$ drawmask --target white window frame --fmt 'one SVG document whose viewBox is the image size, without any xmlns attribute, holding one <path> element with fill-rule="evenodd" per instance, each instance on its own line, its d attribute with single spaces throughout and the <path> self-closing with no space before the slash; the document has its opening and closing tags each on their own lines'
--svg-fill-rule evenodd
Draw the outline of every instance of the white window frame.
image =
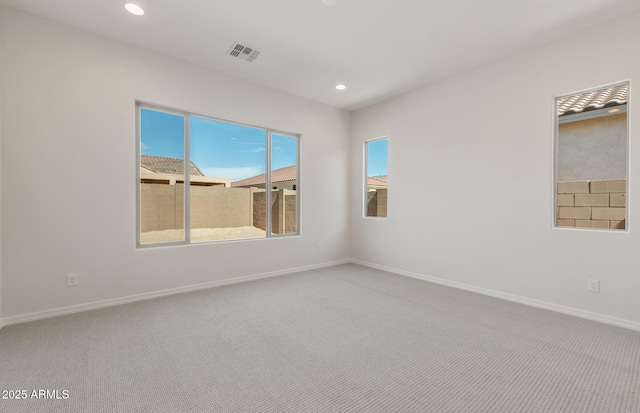
<svg viewBox="0 0 640 413">
<path fill-rule="evenodd" d="M 387 216 L 382 217 L 376 216 L 368 216 L 368 171 L 367 173 L 368 165 L 368 144 L 373 142 L 386 139 L 389 146 L 390 141 L 389 136 L 383 136 L 385 135 L 374 138 L 368 139 L 363 142 L 363 171 L 362 176 L 364 177 L 363 182 L 363 188 L 361 192 L 363 196 L 362 208 L 363 218 L 370 219 L 381 219 L 383 220 L 389 218 L 389 201 L 387 196 Z M 389 171 L 387 171 L 387 194 L 388 196 L 389 180 Z M 389 149 L 387 152 L 387 167 L 389 170 Z"/>
<path fill-rule="evenodd" d="M 300 164 L 301 164 L 301 155 L 302 135 L 298 133 L 287 132 L 275 129 L 238 122 L 192 112 L 185 111 L 146 102 L 136 101 L 135 105 L 136 117 L 136 247 L 140 249 L 190 245 L 216 244 L 220 243 L 258 241 L 273 238 L 278 238 L 298 236 L 302 235 L 301 226 L 301 193 L 300 189 L 302 180 Z M 190 156 L 190 120 L 192 116 L 235 125 L 263 130 L 266 132 L 266 163 L 265 170 L 266 214 L 266 222 L 265 237 L 206 241 L 193 244 L 190 239 L 190 185 Z M 184 117 L 184 198 L 183 202 L 184 208 L 184 224 L 185 232 L 183 241 L 141 244 L 140 240 L 141 230 L 141 178 L 140 174 L 141 164 L 141 109 L 157 111 Z M 297 139 L 296 158 L 296 233 L 272 234 L 271 191 L 271 164 L 272 138 L 273 134 Z"/>
<path fill-rule="evenodd" d="M 631 135 L 631 125 L 629 113 L 629 108 L 632 97 L 632 83 L 630 79 L 617 81 L 558 95 L 553 98 L 552 116 L 553 122 L 553 131 L 552 138 L 553 144 L 552 157 L 552 167 L 551 226 L 552 230 L 567 231 L 604 232 L 608 233 L 625 234 L 630 233 L 630 198 L 629 193 L 631 177 L 630 139 Z M 580 120 L 584 120 L 601 115 L 606 115 L 607 109 L 596 110 L 585 113 L 570 115 L 563 120 L 559 119 L 557 112 L 558 100 L 567 97 L 622 84 L 628 84 L 628 90 L 627 103 L 620 106 L 620 113 L 627 113 L 626 124 L 626 162 L 625 229 L 586 228 L 580 227 L 566 227 L 557 225 L 558 215 L 558 196 L 557 192 L 558 172 L 559 140 L 560 125 L 564 123 Z"/>
</svg>

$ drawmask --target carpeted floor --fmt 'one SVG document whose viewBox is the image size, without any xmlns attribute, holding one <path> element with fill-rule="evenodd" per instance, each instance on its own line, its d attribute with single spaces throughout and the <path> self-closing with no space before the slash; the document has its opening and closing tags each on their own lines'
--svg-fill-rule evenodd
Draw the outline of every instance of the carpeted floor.
<svg viewBox="0 0 640 413">
<path fill-rule="evenodd" d="M 640 412 L 640 333 L 352 265 L 345 265 L 136 303 L 6 327 L 0 331 L 0 390 L 27 390 L 28 400 L 0 400 L 0 412 L 94 412 L 458 412 Z M 33 390 L 58 390 L 59 400 L 31 398 Z"/>
</svg>

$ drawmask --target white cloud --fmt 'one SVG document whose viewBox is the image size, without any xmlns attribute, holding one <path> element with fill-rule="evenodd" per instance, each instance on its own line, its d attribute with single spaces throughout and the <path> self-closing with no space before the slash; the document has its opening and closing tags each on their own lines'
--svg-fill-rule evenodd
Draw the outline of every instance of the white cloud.
<svg viewBox="0 0 640 413">
<path fill-rule="evenodd" d="M 244 153 L 254 153 L 265 152 L 266 150 L 267 149 L 263 147 L 259 147 L 261 148 L 257 148 L 248 150 L 241 150 L 237 152 Z"/>
<path fill-rule="evenodd" d="M 237 181 L 265 173 L 257 167 L 238 167 L 226 168 L 210 167 L 201 169 L 205 176 L 208 176 L 222 178 L 229 178 L 232 182 Z"/>
<path fill-rule="evenodd" d="M 143 142 L 141 142 L 141 151 L 145 151 L 151 149 L 151 146 L 146 144 Z"/>
</svg>

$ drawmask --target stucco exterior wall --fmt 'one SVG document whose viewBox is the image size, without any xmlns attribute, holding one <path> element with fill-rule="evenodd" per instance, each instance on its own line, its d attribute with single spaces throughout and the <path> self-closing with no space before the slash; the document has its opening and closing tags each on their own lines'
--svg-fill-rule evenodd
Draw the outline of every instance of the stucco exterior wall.
<svg viewBox="0 0 640 413">
<path fill-rule="evenodd" d="M 627 139 L 627 114 L 618 114 L 568 123 L 560 124 L 559 129 L 557 172 L 557 180 L 562 181 L 626 179 Z"/>
</svg>

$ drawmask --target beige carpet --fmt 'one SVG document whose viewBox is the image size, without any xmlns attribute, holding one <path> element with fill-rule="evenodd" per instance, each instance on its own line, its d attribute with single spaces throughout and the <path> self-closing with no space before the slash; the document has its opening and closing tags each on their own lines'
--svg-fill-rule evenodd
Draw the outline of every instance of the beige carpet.
<svg viewBox="0 0 640 413">
<path fill-rule="evenodd" d="M 199 412 L 640 412 L 640 333 L 581 319 L 545 311 L 353 265 L 345 265 L 264 280 L 6 327 L 0 331 L 0 389 L 27 390 L 69 390 L 68 399 L 0 400 L 0 412 Z"/>
</svg>

